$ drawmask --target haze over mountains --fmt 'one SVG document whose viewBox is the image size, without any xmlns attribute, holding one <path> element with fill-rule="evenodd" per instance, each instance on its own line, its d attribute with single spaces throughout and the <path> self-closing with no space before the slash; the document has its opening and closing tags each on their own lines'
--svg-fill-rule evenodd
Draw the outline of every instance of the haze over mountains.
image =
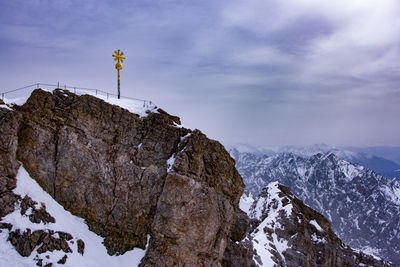
<svg viewBox="0 0 400 267">
<path fill-rule="evenodd" d="M 269 156 L 281 153 L 292 153 L 297 155 L 309 157 L 318 153 L 323 153 L 332 152 L 340 158 L 352 163 L 360 164 L 382 175 L 390 177 L 400 177 L 400 147 L 392 146 L 353 147 L 349 146 L 337 147 L 331 146 L 324 144 L 318 144 L 306 146 L 286 146 L 266 148 L 257 148 L 257 147 L 245 144 L 238 144 L 230 147 L 231 149 L 235 149 L 240 152 L 246 152 L 258 155 L 267 155 Z"/>
</svg>

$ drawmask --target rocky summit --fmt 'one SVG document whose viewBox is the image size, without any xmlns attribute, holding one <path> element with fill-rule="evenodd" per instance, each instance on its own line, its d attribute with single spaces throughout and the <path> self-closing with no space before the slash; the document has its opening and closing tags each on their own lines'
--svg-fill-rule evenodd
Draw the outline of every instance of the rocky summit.
<svg viewBox="0 0 400 267">
<path fill-rule="evenodd" d="M 56 221 L 46 210 L 44 203 L 40 204 L 33 197 L 18 195 L 17 175 L 23 169 L 55 200 L 73 215 L 84 219 L 91 231 L 104 238 L 103 243 L 109 255 L 121 255 L 137 248 L 147 249 L 140 263 L 145 266 L 219 266 L 228 242 L 244 235 L 233 228 L 239 215 L 238 204 L 244 188 L 242 179 L 235 168 L 235 162 L 221 144 L 208 138 L 198 130 L 191 131 L 180 126 L 180 119 L 170 115 L 160 109 L 149 112 L 143 116 L 131 113 L 125 109 L 89 95 L 78 96 L 67 91 L 57 89 L 52 93 L 37 88 L 23 106 L 0 107 L 0 217 L 4 219 L 1 225 L 1 234 L 7 234 L 9 241 L 23 257 L 35 253 L 34 259 L 38 265 L 55 264 L 39 254 L 49 251 L 59 250 L 64 252 L 58 260 L 68 263 L 68 254 L 78 248 L 81 254 L 87 253 L 83 248 L 86 241 L 67 233 L 46 229 Z M 35 229 L 19 229 L 10 222 L 18 216 L 23 219 L 28 218 Z M 99 266 L 106 263 L 96 262 L 92 266 Z"/>
</svg>

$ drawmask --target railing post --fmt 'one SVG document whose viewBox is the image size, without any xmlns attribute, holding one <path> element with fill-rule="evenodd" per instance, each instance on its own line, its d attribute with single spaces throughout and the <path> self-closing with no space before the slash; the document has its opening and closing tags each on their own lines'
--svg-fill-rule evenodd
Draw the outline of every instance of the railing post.
<svg viewBox="0 0 400 267">
<path fill-rule="evenodd" d="M 97 96 L 97 90 L 96 88 L 95 93 Z"/>
<path fill-rule="evenodd" d="M 67 87 L 66 89 L 66 83 L 64 87 L 66 91 Z"/>
<path fill-rule="evenodd" d="M 59 88 L 59 81 L 57 84 L 57 88 Z"/>
<path fill-rule="evenodd" d="M 39 83 L 37 83 L 37 90 L 39 87 Z"/>
<path fill-rule="evenodd" d="M 107 93 L 107 101 L 109 97 L 109 93 Z"/>
<path fill-rule="evenodd" d="M 74 87 L 74 94 L 76 94 L 76 87 Z"/>
<path fill-rule="evenodd" d="M 4 100 L 4 93 L 2 93 L 2 100 Z"/>
</svg>

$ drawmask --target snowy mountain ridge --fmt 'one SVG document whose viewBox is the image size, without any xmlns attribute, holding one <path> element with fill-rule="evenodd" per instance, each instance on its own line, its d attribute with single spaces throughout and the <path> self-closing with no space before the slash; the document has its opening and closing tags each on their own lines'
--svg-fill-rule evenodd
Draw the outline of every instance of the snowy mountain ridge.
<svg viewBox="0 0 400 267">
<path fill-rule="evenodd" d="M 239 245 L 246 246 L 249 250 L 254 252 L 253 258 L 258 266 L 363 266 L 393 266 L 391 263 L 369 254 L 362 251 L 355 250 L 343 243 L 336 235 L 332 229 L 330 223 L 324 216 L 307 206 L 293 194 L 290 191 L 287 187 L 283 186 L 277 182 L 272 182 L 262 189 L 260 195 L 253 200 L 249 210 L 249 215 L 251 219 L 250 233 Z M 251 202 L 251 196 L 243 195 L 241 205 Z"/>
<path fill-rule="evenodd" d="M 400 164 L 395 161 L 396 157 L 388 153 L 385 154 L 384 148 L 377 152 L 372 148 L 340 147 L 331 146 L 324 144 L 317 144 L 305 146 L 288 146 L 260 148 L 254 146 L 243 144 L 239 144 L 230 148 L 231 153 L 235 153 L 234 151 L 241 153 L 250 153 L 259 156 L 272 156 L 284 153 L 292 153 L 299 156 L 306 157 L 310 157 L 319 153 L 325 154 L 330 152 L 334 154 L 338 157 L 351 163 L 359 164 L 371 169 L 384 176 L 400 178 L 400 173 L 396 170 L 400 169 Z M 387 150 L 390 151 L 397 149 L 394 147 L 388 147 Z M 400 154 L 400 148 L 399 150 L 399 156 Z"/>
<path fill-rule="evenodd" d="M 384 177 L 360 165 L 350 163 L 329 152 L 324 154 L 319 153 L 310 157 L 305 157 L 290 153 L 283 153 L 272 156 L 259 155 L 251 153 L 241 153 L 230 150 L 235 159 L 238 171 L 242 176 L 246 185 L 246 189 L 255 197 L 266 186 L 271 182 L 277 181 L 286 186 L 295 194 L 308 205 L 324 215 L 331 221 L 333 229 L 344 242 L 354 248 L 372 251 L 398 264 L 400 263 L 400 184 L 398 179 L 392 179 Z"/>
</svg>

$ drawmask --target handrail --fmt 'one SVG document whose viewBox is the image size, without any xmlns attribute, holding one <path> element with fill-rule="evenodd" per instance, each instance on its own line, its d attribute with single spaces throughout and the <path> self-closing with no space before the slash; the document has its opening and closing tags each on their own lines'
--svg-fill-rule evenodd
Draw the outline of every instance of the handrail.
<svg viewBox="0 0 400 267">
<path fill-rule="evenodd" d="M 90 91 L 95 92 L 95 94 L 101 93 L 107 96 L 107 100 L 109 96 L 113 96 L 118 97 L 118 95 L 107 92 L 100 89 L 92 88 L 79 87 L 73 86 L 69 86 L 65 85 L 60 87 L 60 83 L 57 83 L 57 85 L 53 84 L 41 83 L 36 83 L 34 84 L 29 85 L 19 88 L 15 89 L 1 93 L 1 99 L 4 100 L 4 96 L 7 94 L 26 89 L 36 86 L 36 88 L 40 88 L 40 86 L 48 86 L 55 87 L 55 89 L 64 89 L 69 91 L 73 91 L 69 89 L 73 89 L 74 94 L 78 90 L 86 91 Z M 153 104 L 152 101 L 141 99 L 130 97 L 121 96 L 121 98 L 126 99 L 127 99 L 144 102 L 144 106 L 147 102 L 151 105 Z"/>
<path fill-rule="evenodd" d="M 20 88 L 14 89 L 0 94 L 4 95 L 8 93 L 9 93 L 21 90 L 26 89 L 33 86 L 37 85 L 38 84 L 34 84 L 26 86 Z"/>
</svg>

